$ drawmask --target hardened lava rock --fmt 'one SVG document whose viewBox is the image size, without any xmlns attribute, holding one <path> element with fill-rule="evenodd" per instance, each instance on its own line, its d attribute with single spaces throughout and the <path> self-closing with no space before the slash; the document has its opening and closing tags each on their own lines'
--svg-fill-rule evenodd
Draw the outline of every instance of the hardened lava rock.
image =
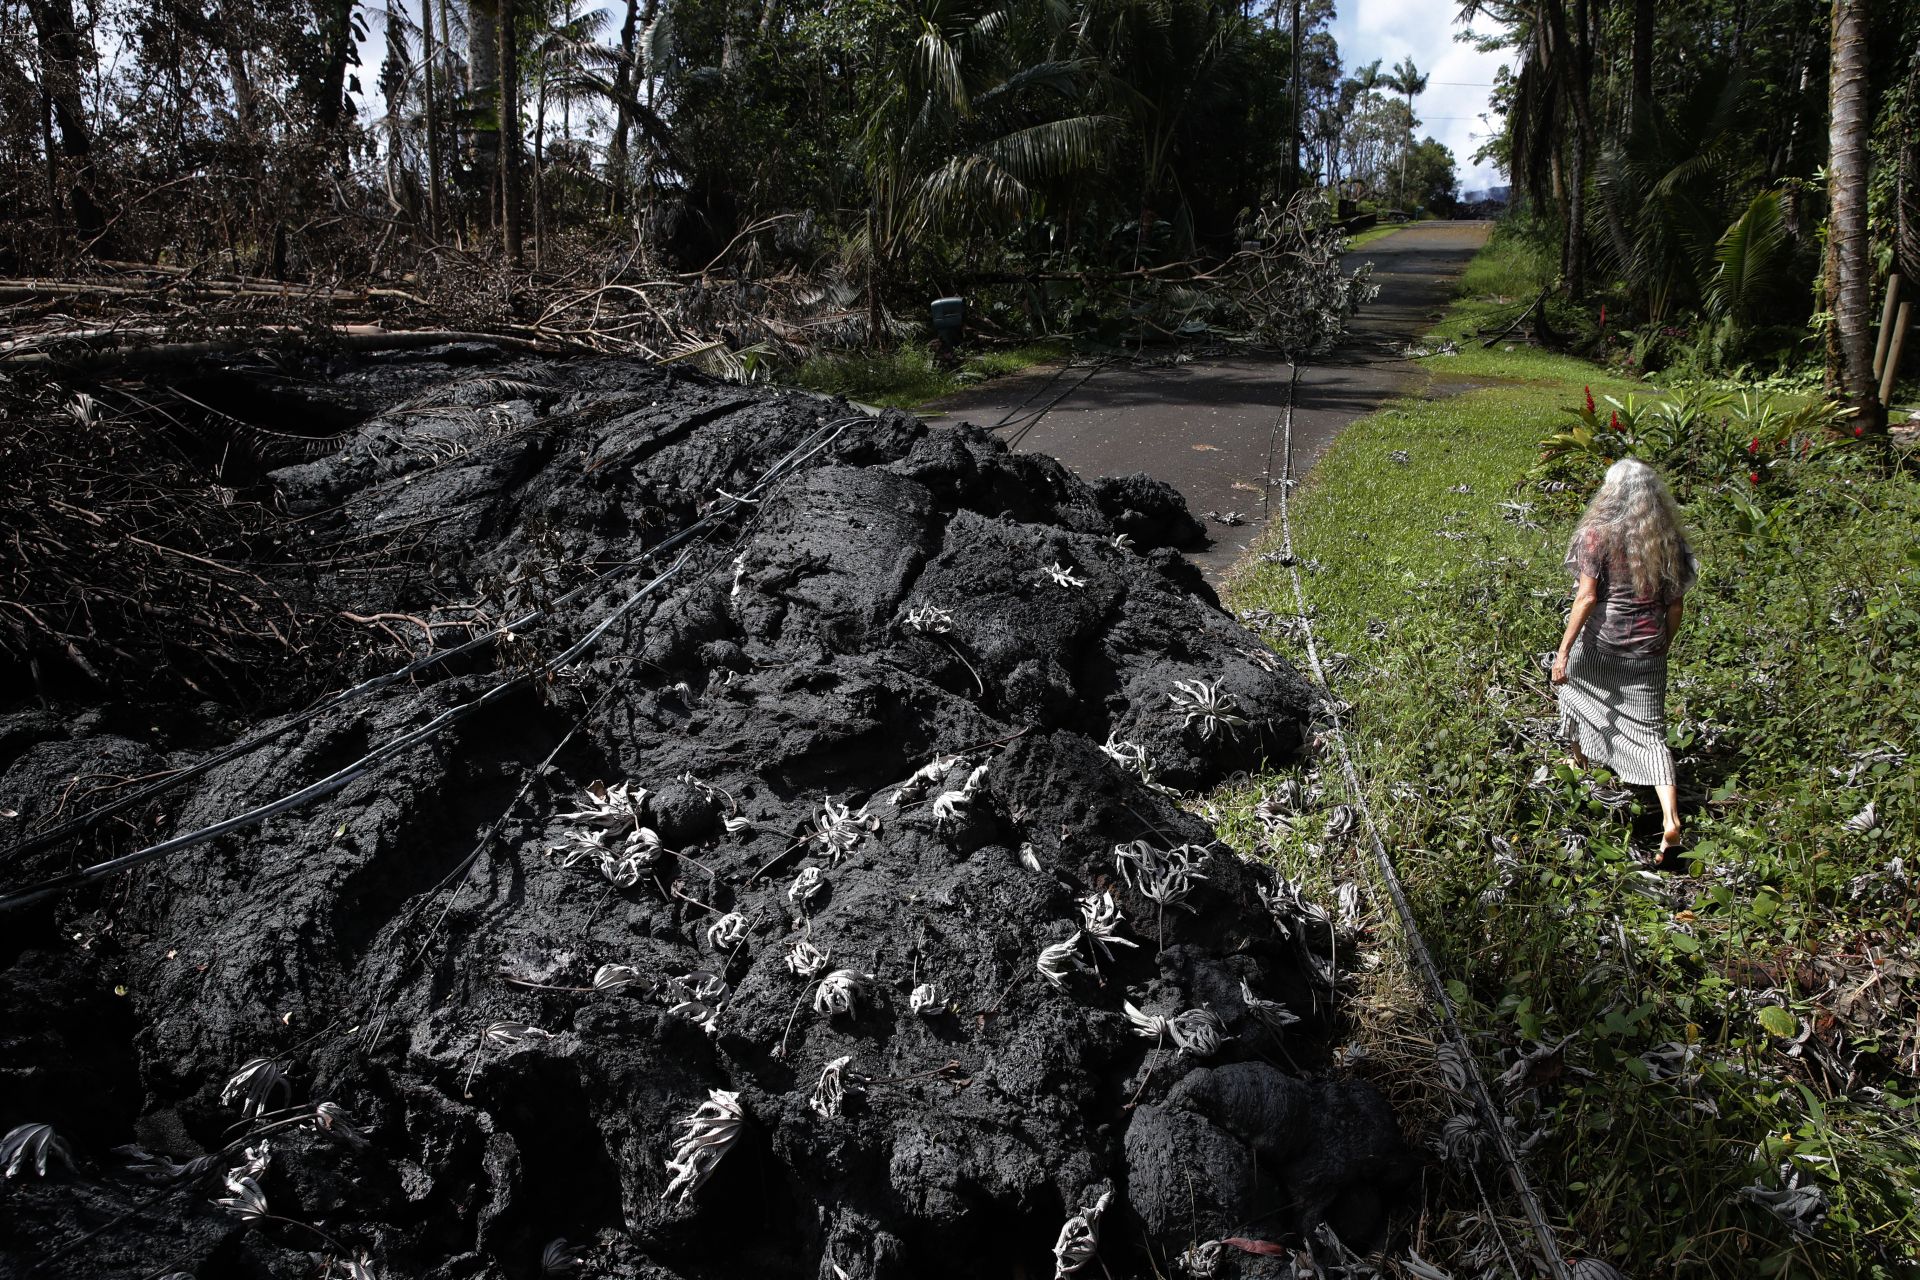
<svg viewBox="0 0 1920 1280">
<path fill-rule="evenodd" d="M 1379 1095 L 1336 1074 L 1308 929 L 1278 930 L 1257 892 L 1269 881 L 1176 800 L 1238 771 L 1296 758 L 1308 713 L 1308 686 L 1214 604 L 1164 542 L 1191 520 L 1170 496 L 1129 481 L 1125 516 L 1050 458 L 1009 452 L 985 431 L 942 429 L 797 393 L 729 387 L 628 362 L 482 361 L 469 349 L 336 369 L 341 395 L 374 408 L 332 451 L 269 476 L 324 603 L 395 627 L 457 601 L 510 618 L 609 568 L 607 580 L 505 642 L 309 722 L 99 838 L 115 849 L 211 822 L 314 781 L 523 671 L 540 677 L 315 803 L 12 917 L 0 976 L 1 1126 L 50 1123 L 77 1152 L 79 1172 L 12 1180 L 0 1218 L 0 1257 L 98 1277 L 308 1275 L 315 1253 L 386 1276 L 525 1278 L 576 1257 L 598 1275 L 898 1278 L 1050 1274 L 1063 1229 L 1112 1276 L 1147 1276 L 1197 1240 L 1233 1233 L 1294 1240 L 1323 1221 L 1367 1244 L 1413 1164 Z M 41 729 L 8 737 L 0 793 L 32 823 L 51 814 L 64 780 L 88 773 L 87 742 L 59 743 Z M 150 751 L 124 716 L 97 740 L 128 778 L 191 762 L 190 750 Z M 731 494 L 752 499 L 736 517 L 649 564 L 644 553 Z M 245 1122 L 229 1081 L 257 1058 L 284 1074 Z M 676 564 L 678 569 L 561 671 L 542 666 Z M 343 657 L 342 684 L 403 660 L 397 646 Z M 1248 995 L 1298 1014 L 1279 1044 Z M 12 879 L 67 869 L 56 850 L 5 868 Z M 782 482 L 754 490 L 769 465 L 817 446 Z M 243 1221 L 255 1193 L 273 1216 Z"/>
</svg>

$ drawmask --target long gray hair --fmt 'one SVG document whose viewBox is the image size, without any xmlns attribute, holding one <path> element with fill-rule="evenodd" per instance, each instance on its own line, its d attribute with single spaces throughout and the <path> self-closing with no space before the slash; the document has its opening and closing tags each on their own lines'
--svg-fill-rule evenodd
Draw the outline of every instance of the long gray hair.
<svg viewBox="0 0 1920 1280">
<path fill-rule="evenodd" d="M 1643 599 L 1680 594 L 1692 585 L 1695 573 L 1693 553 L 1668 486 L 1654 468 L 1636 458 L 1624 458 L 1612 464 L 1575 529 L 1568 553 L 1572 557 L 1590 537 L 1596 550 L 1625 569 L 1635 595 Z"/>
</svg>

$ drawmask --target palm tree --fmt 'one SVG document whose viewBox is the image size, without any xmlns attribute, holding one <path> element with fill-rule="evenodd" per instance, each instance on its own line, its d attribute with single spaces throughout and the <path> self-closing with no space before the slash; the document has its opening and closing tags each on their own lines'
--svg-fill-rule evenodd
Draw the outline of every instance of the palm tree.
<svg viewBox="0 0 1920 1280">
<path fill-rule="evenodd" d="M 596 89 L 582 74 L 590 63 L 606 61 L 607 50 L 598 42 L 610 25 L 609 13 L 598 8 L 576 15 L 577 0 L 562 0 L 550 26 L 538 37 L 531 58 L 536 80 L 534 119 L 533 174 L 533 203 L 535 227 L 535 266 L 542 262 L 546 199 L 545 178 L 548 163 L 545 140 L 550 95 L 558 98 L 562 111 L 562 137 L 571 142 L 571 107 Z"/>
<path fill-rule="evenodd" d="M 894 68 L 893 74 L 872 77 L 878 93 L 862 137 L 862 155 L 871 193 L 860 251 L 866 262 L 868 315 L 871 341 L 884 341 L 881 293 L 895 266 L 926 233 L 937 228 L 1009 223 L 1031 209 L 1049 184 L 1100 165 L 1115 122 L 1104 115 L 1077 110 L 1088 67 L 1076 61 L 1046 57 L 1044 48 L 1064 37 L 1046 0 L 907 0 L 897 26 L 873 25 L 870 42 L 876 67 Z M 902 47 L 885 54 L 880 46 L 890 37 Z"/>
<path fill-rule="evenodd" d="M 1872 307 L 1868 223 L 1869 51 L 1867 47 L 1868 5 L 1866 0 L 1834 0 L 1831 33 L 1829 197 L 1830 201 L 1825 282 L 1827 306 L 1834 316 L 1827 337 L 1827 378 L 1830 388 L 1854 406 L 1857 424 L 1874 431 L 1885 430 L 1885 413 L 1873 378 L 1870 333 Z"/>
<path fill-rule="evenodd" d="M 1190 240 L 1191 220 L 1178 165 L 1180 141 L 1195 119 L 1230 94 L 1243 61 L 1246 24 L 1235 12 L 1203 0 L 1087 0 L 1079 27 L 1079 47 L 1088 63 L 1098 68 L 1097 95 L 1127 122 L 1138 156 L 1137 182 L 1144 230 L 1156 200 L 1171 199 L 1175 224 Z"/>
<path fill-rule="evenodd" d="M 1716 246 L 1739 211 L 1731 202 L 1761 175 L 1741 168 L 1753 162 L 1741 146 L 1740 82 L 1722 71 L 1702 74 L 1690 90 L 1666 103 L 1645 103 L 1624 136 L 1611 139 L 1601 154 L 1596 190 L 1607 215 L 1601 258 L 1623 278 L 1651 319 L 1659 320 L 1703 298 L 1715 265 Z"/>
<path fill-rule="evenodd" d="M 1402 148 L 1400 162 L 1398 205 L 1405 208 L 1407 158 L 1412 146 L 1415 129 L 1415 119 L 1413 115 L 1413 98 L 1425 92 L 1430 76 L 1419 71 L 1410 55 L 1402 59 L 1382 81 L 1387 87 L 1405 96 L 1408 116 L 1408 133 Z"/>
<path fill-rule="evenodd" d="M 431 235 L 437 239 L 442 232 L 444 213 L 440 163 L 435 80 L 435 38 L 433 0 L 423 0 L 421 21 L 425 148 L 429 195 L 429 226 Z M 443 6 L 449 1 L 441 0 Z"/>
</svg>

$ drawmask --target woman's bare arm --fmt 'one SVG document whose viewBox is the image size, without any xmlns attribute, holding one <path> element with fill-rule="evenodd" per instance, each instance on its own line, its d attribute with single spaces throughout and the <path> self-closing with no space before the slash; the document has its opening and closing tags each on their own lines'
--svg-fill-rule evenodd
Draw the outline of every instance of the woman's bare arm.
<svg viewBox="0 0 1920 1280">
<path fill-rule="evenodd" d="M 1676 635 L 1684 614 L 1684 600 L 1676 598 L 1669 606 L 1667 613 L 1667 637 L 1669 644 Z"/>
<path fill-rule="evenodd" d="M 1567 663 L 1573 642 L 1586 623 L 1597 603 L 1598 597 L 1598 582 L 1593 576 L 1581 574 L 1570 615 L 1552 670 L 1552 684 L 1563 684 L 1567 678 Z"/>
</svg>

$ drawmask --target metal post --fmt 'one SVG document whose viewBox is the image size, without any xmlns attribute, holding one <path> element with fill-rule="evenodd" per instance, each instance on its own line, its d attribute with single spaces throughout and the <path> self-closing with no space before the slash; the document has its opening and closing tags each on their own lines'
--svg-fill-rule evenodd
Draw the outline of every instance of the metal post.
<svg viewBox="0 0 1920 1280">
<path fill-rule="evenodd" d="M 1889 276 L 1872 373 L 1877 380 L 1882 376 L 1896 313 L 1896 304 L 1902 278 L 1895 272 Z"/>
<path fill-rule="evenodd" d="M 1899 305 L 1897 317 L 1892 327 L 1892 333 L 1879 389 L 1879 399 L 1882 406 L 1888 406 L 1893 390 L 1912 309 L 1912 302 L 1904 302 Z"/>
</svg>

